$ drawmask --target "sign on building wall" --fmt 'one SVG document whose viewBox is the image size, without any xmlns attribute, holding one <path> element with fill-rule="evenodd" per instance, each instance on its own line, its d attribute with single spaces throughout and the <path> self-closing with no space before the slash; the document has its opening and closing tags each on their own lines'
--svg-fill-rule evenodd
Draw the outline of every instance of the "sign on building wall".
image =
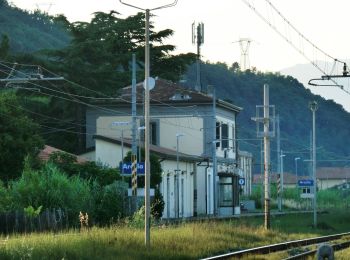
<svg viewBox="0 0 350 260">
<path fill-rule="evenodd" d="M 130 176 L 132 172 L 132 163 L 130 162 L 125 162 L 124 164 L 120 163 L 120 172 L 124 174 L 122 175 L 129 176 Z M 137 162 L 137 174 L 140 175 L 144 175 L 145 171 L 145 167 L 143 162 L 139 162 L 138 164 Z"/>
</svg>

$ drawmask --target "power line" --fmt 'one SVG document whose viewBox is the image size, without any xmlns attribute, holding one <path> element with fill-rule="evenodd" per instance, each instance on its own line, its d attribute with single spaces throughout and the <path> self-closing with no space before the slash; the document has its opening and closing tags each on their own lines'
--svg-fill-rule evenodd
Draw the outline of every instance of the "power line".
<svg viewBox="0 0 350 260">
<path fill-rule="evenodd" d="M 242 0 L 250 9 L 254 11 L 256 15 L 260 18 L 267 24 L 281 37 L 291 46 L 307 60 L 325 76 L 329 76 L 325 69 L 323 69 L 317 64 L 317 60 L 313 60 L 307 56 L 304 50 L 305 47 L 304 42 L 308 44 L 309 46 L 313 48 L 313 53 L 316 54 L 315 50 L 323 55 L 327 58 L 333 60 L 334 64 L 332 71 L 333 71 L 336 63 L 347 64 L 340 60 L 333 57 L 326 52 L 321 49 L 312 42 L 298 30 L 296 28 L 278 9 L 274 6 L 270 0 L 264 0 L 270 8 L 269 10 L 274 11 L 282 20 L 287 28 L 292 30 L 296 34 L 299 39 L 304 41 L 302 45 L 303 45 L 303 50 L 296 45 L 293 41 L 290 36 L 284 34 L 278 29 L 276 25 L 267 18 L 260 12 L 247 0 Z M 346 90 L 333 79 L 331 78 L 327 78 L 335 85 L 331 85 L 338 87 L 342 90 L 348 94 L 350 94 L 350 91 Z M 281 24 L 283 23 L 278 23 Z"/>
</svg>

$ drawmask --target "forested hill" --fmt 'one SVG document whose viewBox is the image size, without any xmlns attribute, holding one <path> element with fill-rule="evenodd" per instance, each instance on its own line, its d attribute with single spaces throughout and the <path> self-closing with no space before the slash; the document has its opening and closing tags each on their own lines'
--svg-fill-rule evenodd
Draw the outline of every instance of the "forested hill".
<svg viewBox="0 0 350 260">
<path fill-rule="evenodd" d="M 7 35 L 9 39 L 9 43 L 11 52 L 31 52 L 43 49 L 59 49 L 66 46 L 69 43 L 70 39 L 69 35 L 65 29 L 61 26 L 52 18 L 40 12 L 31 13 L 9 5 L 6 0 L 0 0 L 0 35 Z"/>
<path fill-rule="evenodd" d="M 236 105 L 244 107 L 238 118 L 239 139 L 256 139 L 256 124 L 251 119 L 256 114 L 256 105 L 263 105 L 263 86 L 266 82 L 270 87 L 270 104 L 275 105 L 276 111 L 280 116 L 281 147 L 285 152 L 284 163 L 286 171 L 295 172 L 294 161 L 295 156 L 303 158 L 299 163 L 299 173 L 303 168 L 303 173 L 307 175 L 307 170 L 310 166 L 307 162 L 302 161 L 310 158 L 310 132 L 312 128 L 312 116 L 308 105 L 311 100 L 317 100 L 319 107 L 316 113 L 317 147 L 318 166 L 334 166 L 341 167 L 345 166 L 346 162 L 331 162 L 323 160 L 338 160 L 350 157 L 350 114 L 345 111 L 343 107 L 330 100 L 326 100 L 319 96 L 314 95 L 293 77 L 276 74 L 251 71 L 242 72 L 237 68 L 229 68 L 224 64 L 202 64 L 202 86 L 215 85 L 217 96 L 222 99 L 231 101 Z M 243 140 L 238 143 L 240 148 L 254 153 L 256 167 L 255 172 L 260 172 L 260 140 Z M 271 144 L 272 169 L 276 171 L 276 141 L 274 137 Z M 194 85 L 195 79 L 195 67 L 191 67 L 187 75 L 187 85 Z"/>
</svg>

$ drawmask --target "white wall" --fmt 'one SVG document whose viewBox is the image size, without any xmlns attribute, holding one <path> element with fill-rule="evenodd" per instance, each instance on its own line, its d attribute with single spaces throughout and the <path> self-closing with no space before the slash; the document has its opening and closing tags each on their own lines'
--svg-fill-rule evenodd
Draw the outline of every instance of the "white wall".
<svg viewBox="0 0 350 260">
<path fill-rule="evenodd" d="M 179 150 L 180 152 L 192 155 L 201 155 L 203 152 L 203 131 L 201 130 L 203 127 L 203 119 L 196 117 L 172 118 L 168 117 L 159 119 L 160 135 L 160 141 L 159 146 L 171 149 L 176 150 L 177 141 L 176 134 L 180 133 L 185 135 L 180 137 L 179 138 Z"/>
<path fill-rule="evenodd" d="M 164 118 L 155 118 L 151 120 L 158 124 L 158 135 L 159 141 L 158 146 L 171 149 L 176 150 L 177 141 L 176 134 L 180 133 L 185 135 L 180 137 L 179 138 L 179 152 L 186 153 L 192 155 L 201 155 L 203 151 L 203 131 L 201 130 L 203 127 L 203 119 L 198 117 L 186 117 L 182 118 L 178 117 L 168 117 L 164 116 Z M 121 138 L 122 133 L 122 129 L 124 138 L 131 138 L 131 125 L 117 126 L 112 126 L 112 122 L 131 122 L 131 117 L 127 116 L 122 117 L 108 116 L 109 117 L 104 116 L 97 119 L 97 134 L 117 138 Z M 139 126 L 139 119 L 137 122 L 137 126 Z"/>
<path fill-rule="evenodd" d="M 252 156 L 250 153 L 244 152 L 239 151 L 239 168 L 243 169 L 242 170 L 243 176 L 241 177 L 245 178 L 245 184 L 243 187 L 243 194 L 246 195 L 251 195 L 252 187 Z"/>
<path fill-rule="evenodd" d="M 181 162 L 179 164 L 180 173 L 179 175 L 179 217 L 192 217 L 194 213 L 194 184 L 193 186 L 194 167 L 193 163 Z M 161 190 L 165 204 L 165 206 L 163 214 L 163 218 L 175 218 L 175 205 L 176 195 L 175 188 L 175 171 L 177 168 L 176 161 L 166 160 L 161 163 L 163 171 L 163 176 L 161 186 Z"/>
<path fill-rule="evenodd" d="M 123 129 L 123 134 L 124 138 L 131 138 L 131 129 L 132 127 L 131 122 L 132 118 L 129 116 L 118 116 L 120 117 L 112 116 L 102 116 L 98 118 L 96 123 L 97 127 L 97 134 L 100 135 L 107 136 L 115 138 L 121 138 L 122 131 Z M 130 124 L 128 125 L 112 126 L 113 121 L 114 122 L 130 122 Z M 139 121 L 137 121 L 138 125 Z"/>
<path fill-rule="evenodd" d="M 111 143 L 106 141 L 100 140 L 96 140 L 96 161 L 107 165 L 114 168 L 119 167 L 119 163 L 122 161 L 122 147 L 119 145 Z M 125 156 L 131 149 L 127 147 L 124 147 L 123 152 L 125 158 Z"/>
<path fill-rule="evenodd" d="M 179 170 L 184 173 L 179 175 L 179 214 L 180 217 L 193 217 L 194 201 L 194 186 L 193 179 L 195 172 L 194 163 L 179 161 Z M 163 213 L 164 218 L 175 218 L 175 187 L 174 183 L 175 181 L 174 174 L 177 167 L 176 160 L 165 160 L 161 162 L 162 170 L 163 168 L 162 181 L 160 185 L 160 189 L 162 193 L 165 204 L 165 209 Z M 96 140 L 96 160 L 111 167 L 118 167 L 122 157 L 121 154 L 121 147 L 120 145 L 97 139 Z M 131 148 L 124 147 L 124 156 Z M 168 214 L 169 210 L 171 214 Z"/>
</svg>

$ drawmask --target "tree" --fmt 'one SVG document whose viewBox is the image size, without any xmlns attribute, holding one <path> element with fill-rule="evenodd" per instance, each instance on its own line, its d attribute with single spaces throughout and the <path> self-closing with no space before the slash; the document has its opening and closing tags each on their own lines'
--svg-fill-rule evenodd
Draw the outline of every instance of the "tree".
<svg viewBox="0 0 350 260">
<path fill-rule="evenodd" d="M 38 135 L 39 126 L 27 117 L 20 108 L 20 105 L 18 100 L 14 94 L 10 92 L 0 93 L 0 152 L 0 179 L 6 183 L 10 180 L 19 177 L 21 174 L 23 167 L 24 158 L 28 155 L 34 157 L 38 154 L 39 149 L 43 147 L 43 139 Z"/>
<path fill-rule="evenodd" d="M 0 44 L 0 58 L 4 59 L 5 58 L 8 56 L 10 47 L 9 40 L 8 36 L 5 34 L 2 35 L 2 40 Z"/>
<path fill-rule="evenodd" d="M 57 61 L 57 65 L 66 75 L 70 79 L 84 86 L 110 95 L 116 93 L 117 89 L 130 84 L 131 70 L 130 62 L 132 53 L 136 53 L 138 63 L 138 67 L 143 67 L 145 39 L 144 34 L 145 15 L 142 13 L 124 18 L 120 18 L 118 12 L 112 11 L 108 13 L 96 12 L 90 23 L 84 22 L 75 22 L 67 26 L 73 37 L 71 44 L 66 48 L 62 50 L 53 52 L 52 55 Z M 173 34 L 173 30 L 167 29 L 155 32 L 152 23 L 150 27 L 151 63 L 151 75 L 176 81 L 186 70 L 187 65 L 191 64 L 195 59 L 195 55 L 191 54 L 171 55 L 171 51 L 175 50 L 175 46 L 170 44 L 163 44 L 164 40 L 168 38 Z M 61 21 L 65 21 L 64 17 L 56 18 Z M 139 73 L 139 78 L 143 79 L 143 73 Z"/>
</svg>

